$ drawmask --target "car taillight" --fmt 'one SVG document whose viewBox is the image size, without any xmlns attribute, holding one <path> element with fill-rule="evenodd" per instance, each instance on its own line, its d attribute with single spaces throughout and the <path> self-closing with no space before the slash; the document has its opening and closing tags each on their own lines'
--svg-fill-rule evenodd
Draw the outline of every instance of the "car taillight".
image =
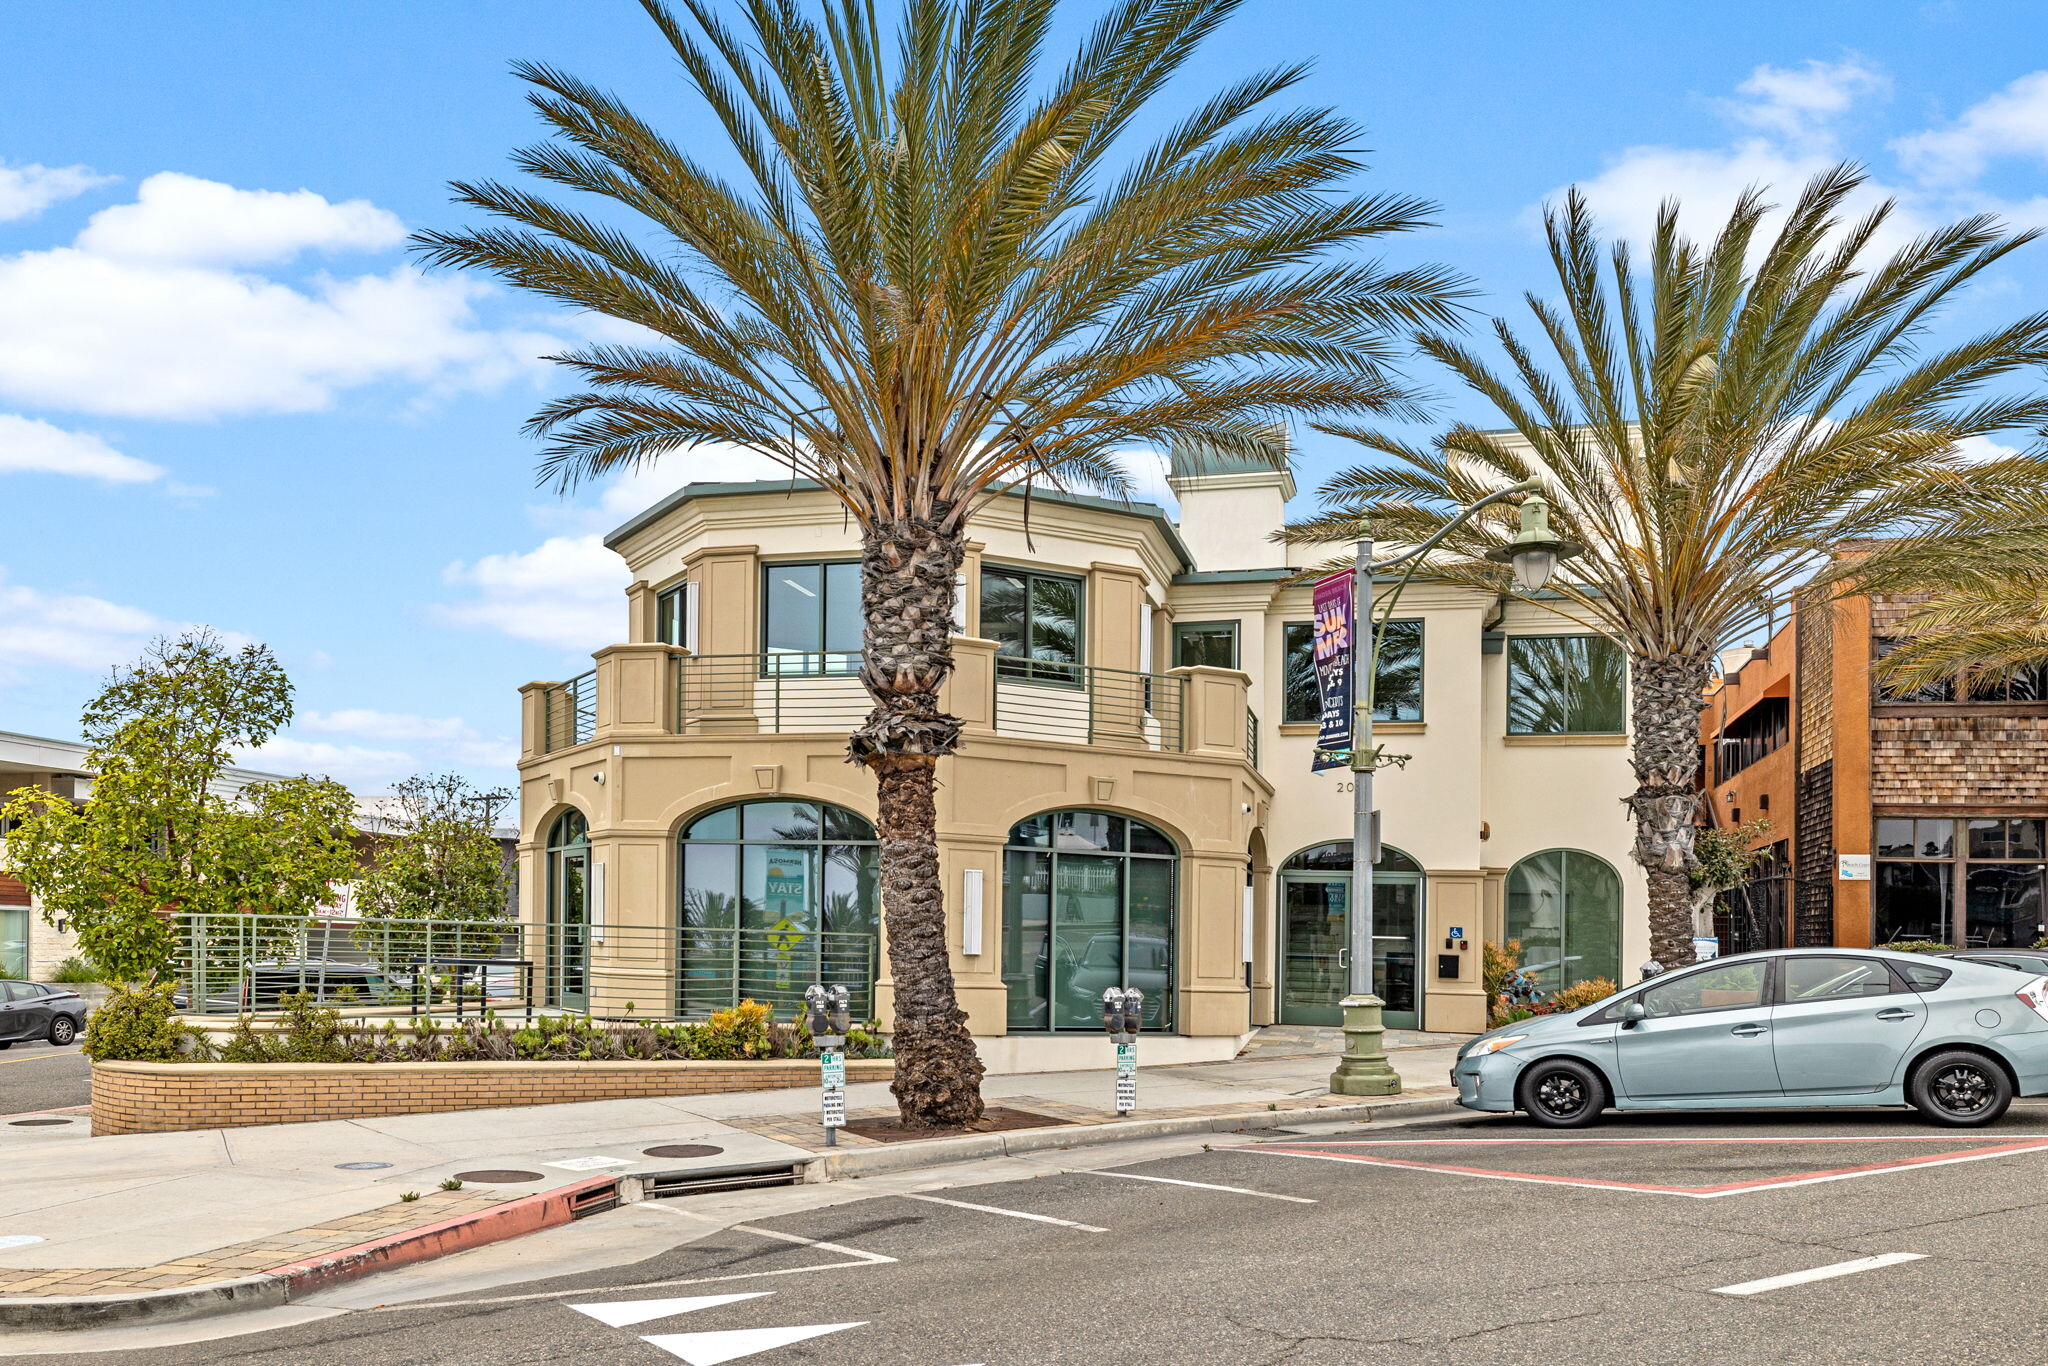
<svg viewBox="0 0 2048 1366">
<path fill-rule="evenodd" d="M 2048 1021 L 2048 976 L 2042 976 L 2031 980 L 2015 994 L 2026 1006 L 2045 1021 Z"/>
</svg>

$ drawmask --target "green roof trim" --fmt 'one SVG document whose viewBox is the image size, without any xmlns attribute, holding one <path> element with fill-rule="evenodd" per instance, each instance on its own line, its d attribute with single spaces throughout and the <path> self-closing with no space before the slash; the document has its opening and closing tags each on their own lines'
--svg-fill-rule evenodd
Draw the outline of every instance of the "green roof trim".
<svg viewBox="0 0 2048 1366">
<path fill-rule="evenodd" d="M 702 498 L 819 491 L 823 487 L 814 481 L 796 479 L 723 483 L 689 483 L 608 533 L 603 541 L 607 548 L 616 548 L 618 544 L 689 501 Z M 1031 499 L 1139 517 L 1153 522 L 1184 570 L 1193 565 L 1193 558 L 1165 510 L 1153 503 L 1050 490 L 1034 489 L 1030 494 Z M 1011 488 L 1003 496 L 1024 498 L 1023 489 Z"/>
</svg>

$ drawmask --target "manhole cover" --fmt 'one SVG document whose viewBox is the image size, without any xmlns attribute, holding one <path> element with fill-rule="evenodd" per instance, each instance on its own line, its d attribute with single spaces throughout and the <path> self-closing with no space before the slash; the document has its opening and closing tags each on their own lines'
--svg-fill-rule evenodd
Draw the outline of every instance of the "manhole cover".
<svg viewBox="0 0 2048 1366">
<path fill-rule="evenodd" d="M 27 1127 L 68 1125 L 74 1121 L 61 1118 L 38 1118 L 10 1121 L 10 1125 L 14 1127 Z"/>
<path fill-rule="evenodd" d="M 336 1164 L 337 1169 L 346 1170 L 370 1170 L 385 1169 L 394 1165 L 388 1162 L 366 1161 Z"/>
<path fill-rule="evenodd" d="M 484 1169 L 455 1173 L 455 1179 L 468 1183 L 491 1184 L 528 1182 L 542 1180 L 544 1175 L 536 1172 L 510 1169 Z"/>
<path fill-rule="evenodd" d="M 706 1157 L 720 1154 L 725 1151 L 722 1147 L 704 1144 L 676 1144 L 657 1146 L 644 1150 L 644 1156 L 658 1158 L 681 1159 Z"/>
</svg>

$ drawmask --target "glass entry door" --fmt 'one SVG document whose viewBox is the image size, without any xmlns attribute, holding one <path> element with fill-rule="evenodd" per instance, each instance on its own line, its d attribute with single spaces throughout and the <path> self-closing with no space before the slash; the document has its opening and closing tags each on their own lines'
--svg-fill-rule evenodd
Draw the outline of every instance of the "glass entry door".
<svg viewBox="0 0 2048 1366">
<path fill-rule="evenodd" d="M 565 1009 L 588 1009 L 588 968 L 589 944 L 588 891 L 589 850 L 585 848 L 555 852 L 554 913 L 550 920 L 549 979 L 553 1004 Z"/>
<path fill-rule="evenodd" d="M 1279 1015 L 1281 1023 L 1328 1026 L 1341 1025 L 1340 1000 L 1348 993 L 1349 961 L 1350 842 L 1340 841 L 1310 849 L 1290 859 L 1281 871 L 1282 940 Z M 1421 866 L 1397 850 L 1386 849 L 1373 874 L 1374 912 L 1374 990 L 1386 1003 L 1384 1021 L 1389 1028 L 1420 1028 L 1419 935 L 1423 926 Z"/>
</svg>

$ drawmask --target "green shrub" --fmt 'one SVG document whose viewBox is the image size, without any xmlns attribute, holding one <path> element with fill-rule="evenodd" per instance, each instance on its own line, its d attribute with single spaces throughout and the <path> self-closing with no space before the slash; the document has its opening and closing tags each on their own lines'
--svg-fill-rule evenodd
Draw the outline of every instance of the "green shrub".
<svg viewBox="0 0 2048 1366">
<path fill-rule="evenodd" d="M 1605 978 L 1601 977 L 1580 982 L 1562 989 L 1553 995 L 1548 1004 L 1552 1011 L 1561 1013 L 1577 1010 L 1597 1003 L 1614 994 L 1618 989 L 1615 983 Z"/>
<path fill-rule="evenodd" d="M 95 1061 L 177 1062 L 196 1049 L 198 1037 L 195 1030 L 179 1021 L 171 986 L 150 981 L 139 984 L 116 983 L 107 997 L 90 1016 L 80 1050 Z"/>
<path fill-rule="evenodd" d="M 747 1000 L 732 1008 L 716 1012 L 698 1029 L 697 1043 L 700 1050 L 695 1056 L 719 1061 L 771 1057 L 772 1049 L 768 1025 L 771 1010 L 769 1006 Z"/>
<path fill-rule="evenodd" d="M 55 983 L 70 984 L 80 984 L 99 983 L 108 980 L 104 970 L 82 955 L 73 955 L 63 960 L 48 980 Z"/>
<path fill-rule="evenodd" d="M 1936 953 L 1952 951 L 1954 946 L 1934 941 L 1922 940 L 1910 940 L 1890 943 L 1878 946 L 1889 950 L 1910 953 Z"/>
</svg>

